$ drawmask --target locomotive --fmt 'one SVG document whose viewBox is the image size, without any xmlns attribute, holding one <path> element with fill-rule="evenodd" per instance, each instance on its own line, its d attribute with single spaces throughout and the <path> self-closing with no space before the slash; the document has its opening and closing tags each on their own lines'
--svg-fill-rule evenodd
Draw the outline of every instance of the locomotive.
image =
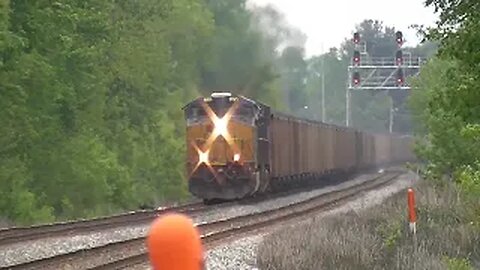
<svg viewBox="0 0 480 270">
<path fill-rule="evenodd" d="M 302 181 L 316 181 L 324 176 L 347 172 L 353 172 L 382 165 L 406 161 L 414 159 L 411 146 L 412 138 L 390 134 L 372 134 L 348 128 L 295 117 L 273 111 L 269 106 L 240 95 L 223 92 L 217 92 L 208 97 L 200 97 L 189 103 L 183 108 L 186 122 L 187 157 L 186 161 L 189 191 L 195 196 L 206 201 L 218 199 L 225 200 L 241 199 L 270 191 L 274 187 L 286 182 L 302 183 Z"/>
</svg>

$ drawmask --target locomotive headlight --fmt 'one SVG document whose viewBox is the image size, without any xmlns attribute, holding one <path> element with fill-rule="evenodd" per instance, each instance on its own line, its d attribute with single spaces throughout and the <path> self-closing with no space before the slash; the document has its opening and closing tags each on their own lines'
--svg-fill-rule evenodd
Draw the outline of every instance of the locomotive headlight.
<svg viewBox="0 0 480 270">
<path fill-rule="evenodd" d="M 214 122 L 215 127 L 214 134 L 215 132 L 216 136 L 221 135 L 225 138 L 228 134 L 228 130 L 227 126 L 228 124 L 228 120 L 224 118 L 217 118 L 213 120 L 215 121 Z"/>
<path fill-rule="evenodd" d="M 235 153 L 233 158 L 235 162 L 238 162 L 240 159 L 240 154 L 237 153 L 236 155 Z"/>
<path fill-rule="evenodd" d="M 198 152 L 199 156 L 199 164 L 203 163 L 208 164 L 209 162 L 209 151 L 204 152 L 200 151 Z"/>
</svg>

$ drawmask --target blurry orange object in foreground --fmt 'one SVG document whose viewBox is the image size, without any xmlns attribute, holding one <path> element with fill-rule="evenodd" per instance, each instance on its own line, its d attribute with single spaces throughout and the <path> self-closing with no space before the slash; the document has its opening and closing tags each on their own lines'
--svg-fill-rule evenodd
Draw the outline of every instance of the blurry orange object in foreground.
<svg viewBox="0 0 480 270">
<path fill-rule="evenodd" d="M 198 270 L 203 269 L 203 252 L 200 235 L 192 220 L 185 215 L 172 213 L 158 217 L 152 224 L 148 233 L 147 240 L 147 244 L 150 262 L 154 270 Z"/>
</svg>

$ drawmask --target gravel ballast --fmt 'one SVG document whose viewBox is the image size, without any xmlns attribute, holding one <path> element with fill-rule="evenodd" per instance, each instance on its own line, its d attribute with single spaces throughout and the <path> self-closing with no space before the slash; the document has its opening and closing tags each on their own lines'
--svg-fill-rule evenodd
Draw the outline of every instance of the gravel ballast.
<svg viewBox="0 0 480 270">
<path fill-rule="evenodd" d="M 207 268 L 210 270 L 225 270 L 230 269 L 253 270 L 259 270 L 256 266 L 256 251 L 259 244 L 263 239 L 263 234 L 242 239 L 216 248 L 209 251 L 207 256 Z M 315 218 L 328 217 L 326 216 L 344 213 L 351 211 L 360 211 L 366 208 L 381 204 L 385 200 L 392 195 L 414 184 L 418 177 L 412 173 L 403 174 L 397 181 L 389 185 L 373 191 L 366 192 L 362 197 L 347 203 L 332 210 L 316 215 Z M 295 226 L 298 224 L 288 226 Z"/>
<path fill-rule="evenodd" d="M 8 266 L 37 259 L 44 258 L 92 247 L 104 245 L 109 243 L 131 239 L 137 237 L 144 236 L 149 227 L 145 225 L 106 230 L 101 232 L 67 237 L 61 237 L 45 239 L 37 241 L 31 241 L 0 247 L 0 267 Z M 302 201 L 334 190 L 341 189 L 356 184 L 364 182 L 372 178 L 376 174 L 369 174 L 360 176 L 352 180 L 339 185 L 311 191 L 294 194 L 284 197 L 249 205 L 239 205 L 222 208 L 217 208 L 210 211 L 199 216 L 194 216 L 195 223 L 205 222 L 258 212 L 281 207 L 291 203 Z M 239 263 L 239 258 L 247 258 L 236 251 L 232 251 L 235 256 L 228 256 L 230 247 L 220 247 L 223 251 L 215 251 L 215 249 L 209 252 L 209 269 L 253 269 L 255 268 L 238 268 L 236 265 L 224 266 L 228 268 L 216 268 L 224 264 L 220 262 L 230 262 L 234 261 Z M 250 250 L 244 254 L 250 254 L 254 244 L 259 238 L 254 236 L 253 240 L 247 240 L 240 242 L 233 246 L 242 250 Z M 368 195 L 363 203 L 371 203 L 368 201 L 370 196 L 382 197 L 387 196 L 385 191 L 375 191 L 373 195 Z M 389 186 L 397 186 L 402 183 L 406 185 L 403 175 L 400 180 Z M 245 263 L 245 267 L 251 265 L 251 261 L 242 259 Z M 413 173 L 406 177 L 412 178 Z M 405 187 L 402 184 L 398 189 Z"/>
</svg>

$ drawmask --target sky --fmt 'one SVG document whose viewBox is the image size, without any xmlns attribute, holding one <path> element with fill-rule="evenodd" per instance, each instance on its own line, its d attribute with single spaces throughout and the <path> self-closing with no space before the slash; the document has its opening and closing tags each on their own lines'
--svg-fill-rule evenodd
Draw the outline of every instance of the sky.
<svg viewBox="0 0 480 270">
<path fill-rule="evenodd" d="M 343 42 L 345 38 L 350 38 L 355 28 L 355 26 L 365 19 L 372 19 L 382 21 L 384 25 L 393 27 L 397 30 L 401 30 L 404 34 L 406 41 L 405 46 L 417 45 L 420 40 L 416 35 L 416 31 L 408 27 L 413 24 L 419 24 L 427 26 L 433 26 L 438 17 L 434 12 L 432 8 L 426 8 L 423 4 L 424 0 L 248 0 L 249 4 L 263 5 L 271 4 L 284 14 L 291 25 L 299 29 L 307 35 L 306 52 L 307 56 L 318 55 L 332 47 L 337 47 Z"/>
</svg>

